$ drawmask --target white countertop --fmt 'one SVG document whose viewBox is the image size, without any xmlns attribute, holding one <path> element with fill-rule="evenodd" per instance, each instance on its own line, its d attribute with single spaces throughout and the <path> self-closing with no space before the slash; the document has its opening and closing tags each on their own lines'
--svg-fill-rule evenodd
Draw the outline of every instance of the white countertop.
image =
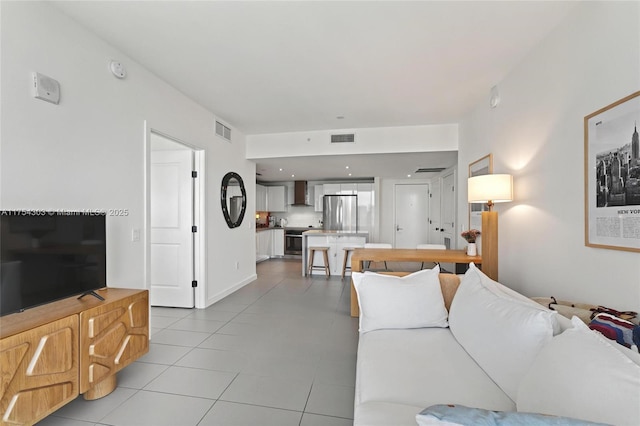
<svg viewBox="0 0 640 426">
<path fill-rule="evenodd" d="M 313 229 L 308 231 L 303 232 L 303 236 L 316 236 L 339 235 L 343 235 L 362 236 L 367 237 L 369 232 L 363 231 L 351 231 L 333 230 Z"/>
</svg>

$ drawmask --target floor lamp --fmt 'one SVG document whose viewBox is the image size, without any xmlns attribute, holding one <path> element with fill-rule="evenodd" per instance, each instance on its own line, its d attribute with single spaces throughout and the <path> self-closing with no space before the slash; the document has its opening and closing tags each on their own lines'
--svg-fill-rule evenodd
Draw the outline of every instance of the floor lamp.
<svg viewBox="0 0 640 426">
<path fill-rule="evenodd" d="M 498 281 L 498 214 L 493 209 L 493 203 L 513 201 L 513 180 L 511 175 L 505 174 L 489 174 L 471 177 L 468 180 L 468 203 L 480 203 L 488 205 L 488 211 L 482 211 L 482 228 L 481 232 L 482 242 L 482 269 L 485 274 L 494 280 Z"/>
</svg>

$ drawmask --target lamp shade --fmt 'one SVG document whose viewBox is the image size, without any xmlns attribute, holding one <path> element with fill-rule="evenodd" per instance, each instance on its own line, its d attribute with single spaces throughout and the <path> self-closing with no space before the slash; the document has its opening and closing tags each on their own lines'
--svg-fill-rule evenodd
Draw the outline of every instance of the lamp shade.
<svg viewBox="0 0 640 426">
<path fill-rule="evenodd" d="M 513 179 L 511 175 L 505 174 L 489 174 L 485 175 L 477 176 L 468 179 L 468 203 L 490 203 L 507 202 L 513 200 Z"/>
</svg>

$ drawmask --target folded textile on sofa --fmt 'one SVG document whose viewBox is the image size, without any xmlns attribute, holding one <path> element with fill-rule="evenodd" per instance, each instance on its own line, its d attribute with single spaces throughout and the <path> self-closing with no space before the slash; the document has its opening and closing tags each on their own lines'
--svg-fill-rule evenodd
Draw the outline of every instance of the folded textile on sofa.
<svg viewBox="0 0 640 426">
<path fill-rule="evenodd" d="M 591 426 L 596 425 L 603 426 L 604 424 L 591 422 L 572 418 L 530 413 L 498 411 L 494 411 L 451 404 L 447 405 L 440 404 L 429 407 L 424 410 L 416 416 L 416 421 L 419 426 L 450 426 L 454 425 L 497 426 L 501 425 L 516 426 Z"/>
<path fill-rule="evenodd" d="M 631 322 L 607 313 L 598 313 L 588 325 L 590 329 L 600 332 L 605 337 L 627 347 L 636 346 L 640 346 L 640 326 L 636 325 Z"/>
</svg>

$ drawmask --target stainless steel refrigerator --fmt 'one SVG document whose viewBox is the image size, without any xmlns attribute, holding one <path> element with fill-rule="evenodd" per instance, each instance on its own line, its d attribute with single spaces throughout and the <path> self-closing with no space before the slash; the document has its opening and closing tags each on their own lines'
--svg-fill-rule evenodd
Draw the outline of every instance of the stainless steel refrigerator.
<svg viewBox="0 0 640 426">
<path fill-rule="evenodd" d="M 357 218 L 358 214 L 357 201 L 357 195 L 324 195 L 323 202 L 323 224 L 325 230 L 336 230 L 357 232 Z"/>
</svg>

